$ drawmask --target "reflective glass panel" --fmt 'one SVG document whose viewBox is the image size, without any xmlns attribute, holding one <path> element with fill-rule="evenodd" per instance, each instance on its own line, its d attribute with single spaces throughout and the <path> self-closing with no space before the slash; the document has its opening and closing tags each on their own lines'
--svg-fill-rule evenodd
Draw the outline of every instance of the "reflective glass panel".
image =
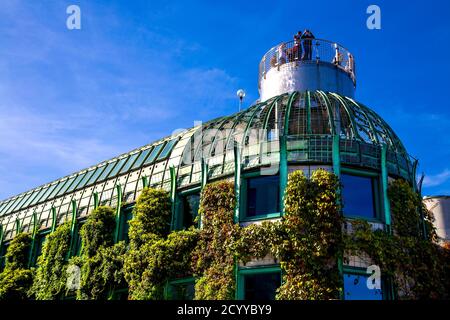
<svg viewBox="0 0 450 320">
<path fill-rule="evenodd" d="M 264 273 L 256 274 L 244 275 L 244 299 L 252 301 L 259 300 L 275 300 L 276 292 L 277 288 L 281 285 L 281 272 L 271 272 L 269 273 Z"/>
<path fill-rule="evenodd" d="M 154 161 L 161 150 L 164 144 L 165 143 L 163 143 L 154 147 L 153 151 L 151 153 L 144 163 L 144 165 L 147 164 L 152 163 Z"/>
<path fill-rule="evenodd" d="M 117 162 L 118 161 L 114 161 L 110 163 L 106 166 L 106 167 L 102 174 L 100 176 L 98 180 L 96 181 L 101 181 L 105 179 L 113 169 Z"/>
<path fill-rule="evenodd" d="M 343 205 L 344 215 L 350 217 L 362 217 L 372 219 L 376 217 L 374 190 L 374 178 L 346 174 L 342 174 L 341 176 Z"/>
<path fill-rule="evenodd" d="M 259 176 L 261 177 L 247 179 L 247 205 L 246 216 L 251 217 L 279 212 L 279 176 Z"/>
<path fill-rule="evenodd" d="M 142 152 L 134 164 L 133 163 L 132 170 L 137 168 L 140 167 L 149 154 L 152 149 L 153 148 L 149 148 L 143 151 Z"/>
<path fill-rule="evenodd" d="M 131 167 L 134 163 L 136 159 L 139 155 L 139 152 L 134 154 L 129 157 L 128 156 L 128 160 L 124 165 L 120 171 L 120 174 L 127 172 Z"/>
<path fill-rule="evenodd" d="M 117 175 L 119 171 L 127 160 L 129 158 L 123 158 L 117 162 L 117 164 L 108 176 L 108 178 L 113 177 Z"/>
<path fill-rule="evenodd" d="M 382 289 L 369 289 L 367 282 L 369 275 L 359 275 L 344 273 L 344 300 L 382 300 L 383 298 Z"/>
<path fill-rule="evenodd" d="M 166 158 L 169 154 L 173 148 L 176 143 L 177 143 L 178 139 L 173 139 L 166 144 L 164 148 L 159 155 L 157 160 L 160 160 Z"/>
</svg>

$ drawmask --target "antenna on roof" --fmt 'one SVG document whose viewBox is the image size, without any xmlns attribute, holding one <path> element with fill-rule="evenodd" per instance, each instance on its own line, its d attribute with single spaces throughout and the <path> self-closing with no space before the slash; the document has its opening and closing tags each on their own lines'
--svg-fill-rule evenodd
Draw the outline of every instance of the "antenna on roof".
<svg viewBox="0 0 450 320">
<path fill-rule="evenodd" d="M 237 94 L 237 95 L 239 99 L 239 111 L 241 111 L 242 105 L 243 100 L 246 94 L 244 90 L 243 89 L 239 89 L 236 94 Z"/>
</svg>

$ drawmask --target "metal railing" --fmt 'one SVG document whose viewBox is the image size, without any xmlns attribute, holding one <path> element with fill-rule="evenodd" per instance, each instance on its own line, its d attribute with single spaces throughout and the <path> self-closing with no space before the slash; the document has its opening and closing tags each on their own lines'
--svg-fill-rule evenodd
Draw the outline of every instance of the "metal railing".
<svg viewBox="0 0 450 320">
<path fill-rule="evenodd" d="M 287 42 L 283 42 L 269 50 L 263 57 L 259 66 L 259 75 L 258 84 L 261 80 L 271 69 L 278 69 L 284 65 L 291 64 L 313 63 L 324 62 L 332 64 L 348 73 L 355 84 L 356 78 L 355 63 L 353 55 L 345 48 L 337 43 L 321 39 L 300 39 L 299 41 L 295 40 Z"/>
</svg>

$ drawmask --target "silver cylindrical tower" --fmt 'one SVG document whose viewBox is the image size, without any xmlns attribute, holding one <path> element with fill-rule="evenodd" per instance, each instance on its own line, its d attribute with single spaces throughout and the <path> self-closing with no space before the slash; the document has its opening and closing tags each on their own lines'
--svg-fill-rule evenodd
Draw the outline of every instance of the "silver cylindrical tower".
<svg viewBox="0 0 450 320">
<path fill-rule="evenodd" d="M 284 42 L 270 49 L 263 57 L 260 63 L 259 70 L 259 86 L 260 100 L 264 101 L 270 98 L 281 94 L 295 91 L 316 90 L 329 91 L 353 98 L 356 86 L 356 74 L 354 57 L 347 49 L 336 43 L 320 39 L 302 40 L 298 41 Z"/>
</svg>

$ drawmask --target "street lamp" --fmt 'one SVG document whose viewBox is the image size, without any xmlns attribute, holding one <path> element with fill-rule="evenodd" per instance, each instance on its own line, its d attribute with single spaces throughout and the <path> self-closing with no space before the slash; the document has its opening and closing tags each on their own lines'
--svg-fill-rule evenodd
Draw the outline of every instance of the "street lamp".
<svg viewBox="0 0 450 320">
<path fill-rule="evenodd" d="M 239 89 L 236 94 L 237 94 L 238 97 L 240 102 L 239 103 L 239 111 L 241 111 L 242 103 L 243 100 L 246 94 L 244 90 L 243 89 Z"/>
</svg>

